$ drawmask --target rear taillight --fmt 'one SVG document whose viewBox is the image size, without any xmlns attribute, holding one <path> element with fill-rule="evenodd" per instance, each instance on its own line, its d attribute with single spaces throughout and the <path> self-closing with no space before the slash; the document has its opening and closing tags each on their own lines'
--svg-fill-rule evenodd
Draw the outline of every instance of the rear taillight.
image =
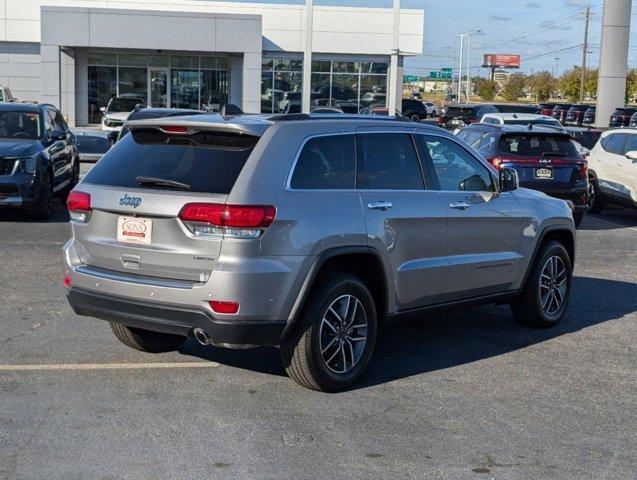
<svg viewBox="0 0 637 480">
<path fill-rule="evenodd" d="M 200 236 L 218 236 L 240 238 L 257 238 L 273 221 L 276 214 L 275 206 L 257 205 L 235 205 L 204 203 L 191 203 L 185 205 L 180 212 L 179 217 L 193 234 Z"/>
<path fill-rule="evenodd" d="M 443 118 L 442 116 L 438 118 L 438 125 L 441 125 L 439 126 L 443 125 L 444 121 L 443 122 Z"/>
<path fill-rule="evenodd" d="M 498 157 L 493 157 L 495 158 L 489 158 L 488 160 L 491 165 L 497 170 L 499 170 L 501 166 L 502 162 L 502 158 Z"/>
<path fill-rule="evenodd" d="M 84 223 L 88 221 L 92 209 L 91 204 L 91 196 L 87 193 L 79 191 L 71 191 L 68 196 L 67 201 L 67 207 L 71 220 Z"/>
</svg>

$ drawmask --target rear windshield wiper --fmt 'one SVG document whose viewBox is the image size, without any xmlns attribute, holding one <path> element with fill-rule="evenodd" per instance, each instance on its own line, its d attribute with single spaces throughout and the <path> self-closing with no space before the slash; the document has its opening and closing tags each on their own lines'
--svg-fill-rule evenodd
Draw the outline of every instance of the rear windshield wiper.
<svg viewBox="0 0 637 480">
<path fill-rule="evenodd" d="M 170 188 L 185 190 L 191 190 L 191 186 L 185 183 L 173 180 L 154 177 L 138 176 L 135 179 L 136 183 L 142 186 L 152 186 Z"/>
</svg>

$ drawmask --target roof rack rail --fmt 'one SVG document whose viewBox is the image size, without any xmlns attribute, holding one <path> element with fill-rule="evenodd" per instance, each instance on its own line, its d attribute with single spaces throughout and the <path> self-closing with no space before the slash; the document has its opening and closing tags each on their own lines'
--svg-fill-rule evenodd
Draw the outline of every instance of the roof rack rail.
<svg viewBox="0 0 637 480">
<path fill-rule="evenodd" d="M 309 114 L 301 113 L 296 113 L 292 114 L 274 114 L 267 117 L 267 120 L 274 121 L 289 121 L 308 120 L 312 118 Z"/>
</svg>

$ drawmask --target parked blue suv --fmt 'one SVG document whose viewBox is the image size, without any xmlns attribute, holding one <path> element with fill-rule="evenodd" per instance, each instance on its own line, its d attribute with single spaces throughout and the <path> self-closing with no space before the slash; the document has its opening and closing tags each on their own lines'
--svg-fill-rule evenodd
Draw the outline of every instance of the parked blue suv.
<svg viewBox="0 0 637 480">
<path fill-rule="evenodd" d="M 79 181 L 79 156 L 75 140 L 60 112 L 54 106 L 46 104 L 38 105 L 0 102 L 0 209 L 20 209 L 39 219 L 45 219 L 49 216 L 52 196 L 56 194 L 64 198 Z"/>
</svg>

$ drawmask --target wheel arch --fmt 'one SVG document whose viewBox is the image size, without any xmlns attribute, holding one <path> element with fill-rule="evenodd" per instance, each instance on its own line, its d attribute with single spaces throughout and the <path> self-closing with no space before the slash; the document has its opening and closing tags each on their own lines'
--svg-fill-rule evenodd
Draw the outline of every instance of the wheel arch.
<svg viewBox="0 0 637 480">
<path fill-rule="evenodd" d="M 537 259 L 537 257 L 543 245 L 552 240 L 556 240 L 564 245 L 571 261 L 571 265 L 574 266 L 575 262 L 576 244 L 576 239 L 572 230 L 564 226 L 557 225 L 547 227 L 542 231 L 536 244 L 533 252 L 531 260 L 527 266 L 522 285 L 523 287 L 526 283 L 529 275 Z"/>
<path fill-rule="evenodd" d="M 324 274 L 330 271 L 341 271 L 355 275 L 365 283 L 371 292 L 377 310 L 379 323 L 381 324 L 388 311 L 389 305 L 389 292 L 387 275 L 380 254 L 375 248 L 367 246 L 348 246 L 328 249 L 317 256 L 298 294 L 291 311 L 288 324 L 282 334 L 284 338 L 297 320 L 300 312 L 304 305 L 312 289 L 321 279 Z"/>
</svg>

